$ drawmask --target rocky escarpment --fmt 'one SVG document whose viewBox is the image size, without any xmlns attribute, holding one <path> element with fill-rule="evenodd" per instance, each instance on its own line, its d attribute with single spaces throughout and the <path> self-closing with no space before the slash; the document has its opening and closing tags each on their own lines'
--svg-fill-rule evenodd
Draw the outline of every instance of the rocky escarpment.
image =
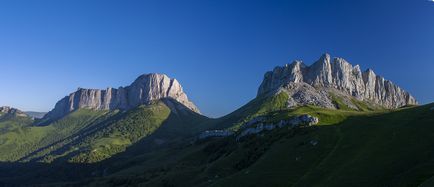
<svg viewBox="0 0 434 187">
<path fill-rule="evenodd" d="M 24 117 L 28 117 L 24 112 L 18 109 L 7 106 L 2 106 L 4 107 L 0 107 L 0 118 L 4 117 L 5 116 L 13 116 Z"/>
<path fill-rule="evenodd" d="M 310 66 L 307 66 L 300 61 L 295 61 L 282 67 L 277 67 L 272 71 L 266 73 L 263 81 L 258 91 L 258 96 L 277 93 L 283 91 L 289 94 L 290 98 L 288 102 L 288 107 L 311 104 L 329 108 L 334 108 L 331 92 L 335 95 L 354 98 L 360 101 L 364 101 L 374 103 L 386 108 L 396 108 L 408 105 L 417 105 L 417 100 L 406 91 L 391 82 L 376 74 L 370 69 L 362 72 L 359 65 L 353 66 L 345 60 L 341 58 L 337 58 L 331 59 L 329 54 L 324 54 L 319 60 Z M 349 107 L 353 107 L 351 102 L 347 102 Z"/>
<path fill-rule="evenodd" d="M 92 89 L 86 89 L 80 88 L 75 92 L 72 93 L 61 100 L 56 104 L 54 109 L 47 114 L 44 118 L 53 120 L 58 119 L 73 111 L 83 108 L 98 110 L 115 110 L 113 109 L 127 110 L 143 104 L 149 104 L 153 101 L 164 99 L 172 99 L 180 103 L 192 111 L 199 113 L 198 108 L 193 103 L 189 101 L 187 96 L 184 92 L 182 87 L 176 79 L 172 79 L 163 74 L 146 74 L 139 77 L 130 85 L 126 87 L 121 87 L 117 89 L 113 88 L 107 88 L 106 90 Z"/>
<path fill-rule="evenodd" d="M 273 123 L 267 122 L 267 117 L 261 116 L 254 118 L 247 122 L 242 125 L 238 131 L 228 130 L 229 129 L 219 130 L 208 130 L 201 133 L 198 137 L 199 140 L 203 139 L 219 137 L 226 137 L 236 135 L 236 140 L 238 141 L 242 138 L 246 136 L 260 133 L 264 131 L 270 131 L 274 129 L 279 128 L 287 127 L 291 129 L 302 127 L 308 127 L 319 123 L 319 118 L 306 114 L 290 118 Z"/>
</svg>

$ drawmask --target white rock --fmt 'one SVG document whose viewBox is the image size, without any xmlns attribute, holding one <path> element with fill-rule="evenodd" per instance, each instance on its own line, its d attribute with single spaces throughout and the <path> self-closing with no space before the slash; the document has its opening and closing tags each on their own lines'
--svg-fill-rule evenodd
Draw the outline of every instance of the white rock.
<svg viewBox="0 0 434 187">
<path fill-rule="evenodd" d="M 329 55 L 325 54 L 316 62 L 310 66 L 307 66 L 298 61 L 283 67 L 277 67 L 272 71 L 265 74 L 264 79 L 258 91 L 258 95 L 275 94 L 284 91 L 290 94 L 290 99 L 287 106 L 292 107 L 302 105 L 313 104 L 328 108 L 334 108 L 329 96 L 328 92 L 333 89 L 348 96 L 352 96 L 361 101 L 367 101 L 381 105 L 387 108 L 398 108 L 407 105 L 417 105 L 416 99 L 407 92 L 389 81 L 380 76 L 376 75 L 373 71 L 369 69 L 362 73 L 359 65 L 353 66 L 345 60 L 341 58 L 334 58 L 332 63 Z"/>
<path fill-rule="evenodd" d="M 155 100 L 166 99 L 172 99 L 178 102 L 194 112 L 200 113 L 197 107 L 189 100 L 182 87 L 176 79 L 172 79 L 163 74 L 146 74 L 139 77 L 129 86 L 116 89 L 112 88 L 107 88 L 106 90 L 92 89 L 86 89 L 80 88 L 75 92 L 70 94 L 58 102 L 53 110 L 44 117 L 52 119 L 58 119 L 71 112 L 78 109 L 83 108 L 99 110 L 109 110 L 120 109 L 124 110 L 133 108 L 142 104 L 148 104 Z"/>
<path fill-rule="evenodd" d="M 204 139 L 214 137 L 225 137 L 230 136 L 234 134 L 232 131 L 226 130 L 209 130 L 204 132 L 203 132 L 197 137 L 200 139 Z"/>
<path fill-rule="evenodd" d="M 266 124 L 260 123 L 255 127 L 246 128 L 242 129 L 236 139 L 238 141 L 242 138 L 249 135 L 256 134 L 260 133 L 266 130 L 270 131 L 277 128 L 281 128 L 290 125 L 290 128 L 296 128 L 305 125 L 309 126 L 318 124 L 319 123 L 319 119 L 310 115 L 305 114 L 300 116 L 295 117 L 288 120 L 282 120 L 275 124 Z"/>
</svg>

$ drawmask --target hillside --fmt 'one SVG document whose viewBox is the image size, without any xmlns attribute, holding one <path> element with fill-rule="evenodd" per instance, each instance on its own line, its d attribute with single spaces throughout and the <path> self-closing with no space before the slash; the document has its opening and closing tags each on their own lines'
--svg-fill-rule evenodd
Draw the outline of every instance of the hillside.
<svg viewBox="0 0 434 187">
<path fill-rule="evenodd" d="M 100 111 L 84 109 L 80 109 L 49 125 L 43 126 L 28 126 L 18 127 L 13 130 L 5 131 L 0 138 L 0 159 L 3 161 L 32 161 L 45 162 L 49 163 L 55 161 L 56 159 L 74 163 L 90 163 L 100 161 L 110 157 L 115 154 L 123 151 L 131 145 L 140 141 L 144 138 L 152 134 L 157 143 L 152 144 L 163 145 L 171 141 L 171 138 L 180 138 L 200 131 L 194 130 L 196 128 L 201 129 L 196 125 L 206 118 L 191 111 L 178 111 L 170 109 L 166 103 L 176 104 L 176 101 L 164 100 L 148 105 L 143 105 L 129 111 L 112 111 L 104 110 Z"/>
<path fill-rule="evenodd" d="M 54 108 L 41 119 L 34 120 L 22 112 L 5 108 L 0 122 L 0 186 L 4 185 L 105 186 L 253 186 L 413 186 L 424 183 L 432 184 L 434 173 L 434 163 L 432 159 L 434 142 L 428 139 L 434 134 L 434 105 L 412 106 L 417 101 L 407 92 L 369 70 L 362 74 L 358 66 L 354 67 L 338 57 L 331 64 L 329 55 L 324 56 L 310 67 L 297 62 L 266 73 L 256 98 L 228 115 L 217 119 L 210 119 L 200 114 L 196 106 L 189 100 L 178 82 L 162 74 L 146 74 L 139 77 L 129 86 L 116 89 L 109 88 L 105 90 L 80 88 L 59 101 Z"/>
<path fill-rule="evenodd" d="M 0 160 L 5 161 L 17 161 L 39 149 L 50 146 L 52 144 L 80 131 L 80 129 L 84 128 L 92 124 L 98 117 L 102 116 L 105 112 L 84 111 L 78 111 L 51 125 L 42 127 L 34 126 L 30 125 L 17 127 L 13 130 L 5 131 L 0 137 Z"/>
<path fill-rule="evenodd" d="M 140 75 L 131 85 L 117 89 L 109 88 L 105 90 L 80 88 L 57 102 L 54 108 L 41 119 L 34 120 L 24 112 L 10 107 L 0 107 L 0 161 L 38 162 L 47 163 L 57 162 L 80 163 L 91 163 L 98 162 L 124 151 L 132 145 L 143 144 L 143 148 L 138 149 L 141 151 L 161 147 L 172 142 L 198 133 L 207 127 L 198 125 L 209 119 L 199 114 L 198 108 L 189 100 L 178 81 L 163 74 L 153 74 Z"/>
<path fill-rule="evenodd" d="M 32 119 L 23 112 L 17 109 L 9 107 L 0 107 L 0 134 L 15 130 L 19 128 L 31 125 L 33 123 L 33 119 Z"/>
<path fill-rule="evenodd" d="M 24 178 L 31 184 L 37 183 L 63 185 L 84 185 L 111 186 L 140 184 L 146 186 L 262 186 L 266 185 L 277 186 L 414 186 L 424 183 L 431 184 L 430 179 L 434 174 L 434 165 L 431 157 L 433 153 L 430 147 L 434 146 L 434 142 L 429 140 L 434 133 L 434 104 L 416 107 L 409 107 L 396 110 L 380 110 L 366 111 L 351 109 L 326 109 L 313 106 L 299 107 L 295 109 L 279 108 L 279 104 L 288 97 L 284 93 L 274 97 L 255 100 L 226 117 L 197 124 L 193 134 L 185 132 L 185 137 L 189 137 L 204 130 L 203 124 L 235 123 L 220 128 L 233 129 L 254 116 L 271 116 L 270 120 L 281 120 L 308 113 L 319 118 L 320 124 L 311 127 L 291 128 L 282 128 L 250 136 L 238 142 L 233 136 L 195 141 L 191 139 L 176 141 L 158 149 L 145 150 L 150 144 L 146 140 L 131 145 L 128 149 L 102 161 L 90 164 L 71 163 L 66 165 L 56 162 L 46 165 L 25 164 L 20 166 L 7 165 L 0 168 L 15 168 L 10 173 L 22 173 L 12 178 L 4 173 L 0 176 L 0 180 L 9 183 L 16 183 Z M 140 107 L 128 113 L 132 116 L 138 111 L 154 108 L 164 109 L 165 104 L 160 102 L 150 106 Z M 35 180 L 36 173 L 28 170 L 29 166 L 39 172 Z M 171 133 L 154 132 L 164 137 Z M 53 170 L 62 171 L 56 175 L 49 172 Z M 235 119 L 243 115 L 252 117 Z M 104 144 L 88 144 L 97 147 Z M 79 175 L 73 171 L 80 171 Z M 170 118 L 175 120 L 180 118 Z"/>
<path fill-rule="evenodd" d="M 322 109 L 315 107 L 302 107 L 295 110 L 286 110 L 277 112 L 273 115 L 289 116 L 306 113 L 320 117 L 320 125 L 312 127 L 293 130 L 279 129 L 238 142 L 231 137 L 212 139 L 186 146 L 181 149 L 168 149 L 138 156 L 127 161 L 116 162 L 108 169 L 112 174 L 91 183 L 96 184 L 126 184 L 192 186 L 262 186 L 266 185 L 277 186 L 416 186 L 425 182 L 434 175 L 434 166 L 432 157 L 434 142 L 430 140 L 434 132 L 434 111 L 430 109 L 434 104 L 423 106 L 406 108 L 395 111 L 367 112 Z"/>
</svg>

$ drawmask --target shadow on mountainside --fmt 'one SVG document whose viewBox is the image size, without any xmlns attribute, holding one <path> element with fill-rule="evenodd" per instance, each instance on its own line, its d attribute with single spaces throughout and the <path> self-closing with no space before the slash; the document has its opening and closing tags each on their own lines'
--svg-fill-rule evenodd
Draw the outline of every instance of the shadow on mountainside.
<svg viewBox="0 0 434 187">
<path fill-rule="evenodd" d="M 55 162 L 50 164 L 36 163 L 0 163 L 0 185 L 32 184 L 75 185 L 97 184 L 112 186 L 126 184 L 131 185 L 138 184 L 152 186 L 172 185 L 177 186 L 206 186 L 210 185 L 223 186 L 237 185 L 244 186 L 261 186 L 265 185 L 280 186 L 352 186 L 356 185 L 371 186 L 417 186 L 434 175 L 434 139 L 434 111 L 429 109 L 434 105 L 427 105 L 397 111 L 380 115 L 358 116 L 349 117 L 338 124 L 316 126 L 297 130 L 281 129 L 275 130 L 237 142 L 233 138 L 213 139 L 192 143 L 190 138 L 175 139 L 159 145 L 157 140 L 168 135 L 172 138 L 177 136 L 168 130 L 171 120 L 181 122 L 176 114 L 171 114 L 163 126 L 152 135 L 143 139 L 130 147 L 124 152 L 117 154 L 111 158 L 94 164 L 73 164 L 62 162 Z"/>
<path fill-rule="evenodd" d="M 92 122 L 86 127 L 72 134 L 58 140 L 52 143 L 42 147 L 36 150 L 22 158 L 18 160 L 19 162 L 30 161 L 37 161 L 42 158 L 43 158 L 44 155 L 38 155 L 45 151 L 49 150 L 52 147 L 57 146 L 61 146 L 61 148 L 54 151 L 55 152 L 50 152 L 55 154 L 60 153 L 66 149 L 78 144 L 81 141 L 88 135 L 89 135 L 108 126 L 114 121 L 119 119 L 125 116 L 127 114 L 123 113 L 119 113 L 109 118 L 104 118 L 103 117 L 102 122 L 100 118 L 92 119 Z M 69 143 L 64 144 L 63 141 L 69 141 Z"/>
<path fill-rule="evenodd" d="M 205 128 L 198 125 L 209 118 L 196 113 L 185 107 L 181 107 L 179 102 L 172 100 L 165 101 L 165 103 L 171 102 L 174 107 L 168 117 L 157 130 L 150 135 L 143 138 L 126 149 L 126 151 L 112 156 L 114 157 L 93 164 L 67 163 L 67 159 L 73 157 L 75 152 L 69 153 L 67 157 L 54 160 L 52 163 L 45 163 L 35 162 L 44 156 L 36 156 L 41 152 L 59 144 L 63 141 L 69 139 L 74 139 L 68 143 L 63 145 L 60 149 L 50 153 L 54 154 L 62 152 L 62 150 L 77 144 L 87 135 L 109 126 L 114 121 L 125 116 L 125 113 L 118 113 L 112 118 L 105 119 L 102 121 L 93 120 L 96 125 L 90 125 L 71 135 L 37 150 L 20 160 L 23 161 L 28 159 L 34 162 L 0 162 L 0 184 L 41 184 L 74 181 L 80 181 L 90 177 L 97 177 L 107 175 L 107 165 L 120 160 L 130 158 L 148 152 L 153 151 L 175 144 L 182 143 L 181 139 L 192 136 L 202 131 Z"/>
</svg>

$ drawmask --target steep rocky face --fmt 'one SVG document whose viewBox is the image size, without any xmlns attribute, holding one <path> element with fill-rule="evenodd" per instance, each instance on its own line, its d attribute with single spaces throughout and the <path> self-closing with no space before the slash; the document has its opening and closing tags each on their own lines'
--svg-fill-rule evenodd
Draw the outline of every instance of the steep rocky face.
<svg viewBox="0 0 434 187">
<path fill-rule="evenodd" d="M 300 105 L 313 104 L 328 108 L 333 108 L 330 92 L 334 92 L 334 94 L 343 95 L 356 98 L 357 100 L 375 103 L 387 108 L 396 108 L 407 105 L 417 105 L 417 100 L 407 92 L 396 85 L 380 76 L 376 75 L 371 69 L 362 72 L 359 65 L 353 66 L 345 60 L 341 58 L 334 58 L 332 62 L 329 54 L 324 54 L 319 60 L 310 66 L 305 65 L 299 61 L 295 61 L 282 67 L 277 67 L 272 71 L 266 73 L 263 81 L 258 91 L 258 96 L 283 91 L 287 92 L 291 96 L 288 102 L 289 107 Z"/>
<path fill-rule="evenodd" d="M 27 115 L 23 112 L 22 111 L 15 108 L 14 108 L 7 106 L 2 106 L 4 107 L 0 107 L 0 117 L 5 116 L 10 116 L 10 115 L 22 117 L 27 117 Z"/>
<path fill-rule="evenodd" d="M 113 88 L 107 88 L 106 90 L 92 89 L 87 89 L 79 88 L 76 92 L 72 93 L 61 100 L 56 104 L 54 109 L 47 114 L 44 118 L 54 119 L 58 119 L 75 110 L 83 108 L 98 110 L 112 110 L 116 109 L 127 110 L 143 104 L 148 104 L 156 100 L 168 98 L 169 99 L 173 99 L 182 104 L 189 109 L 195 112 L 199 113 L 198 108 L 193 103 L 189 101 L 187 95 L 183 92 L 183 88 L 176 79 L 172 79 L 163 74 L 146 74 L 139 77 L 129 86 L 125 87 L 121 87 L 117 89 Z"/>
</svg>

